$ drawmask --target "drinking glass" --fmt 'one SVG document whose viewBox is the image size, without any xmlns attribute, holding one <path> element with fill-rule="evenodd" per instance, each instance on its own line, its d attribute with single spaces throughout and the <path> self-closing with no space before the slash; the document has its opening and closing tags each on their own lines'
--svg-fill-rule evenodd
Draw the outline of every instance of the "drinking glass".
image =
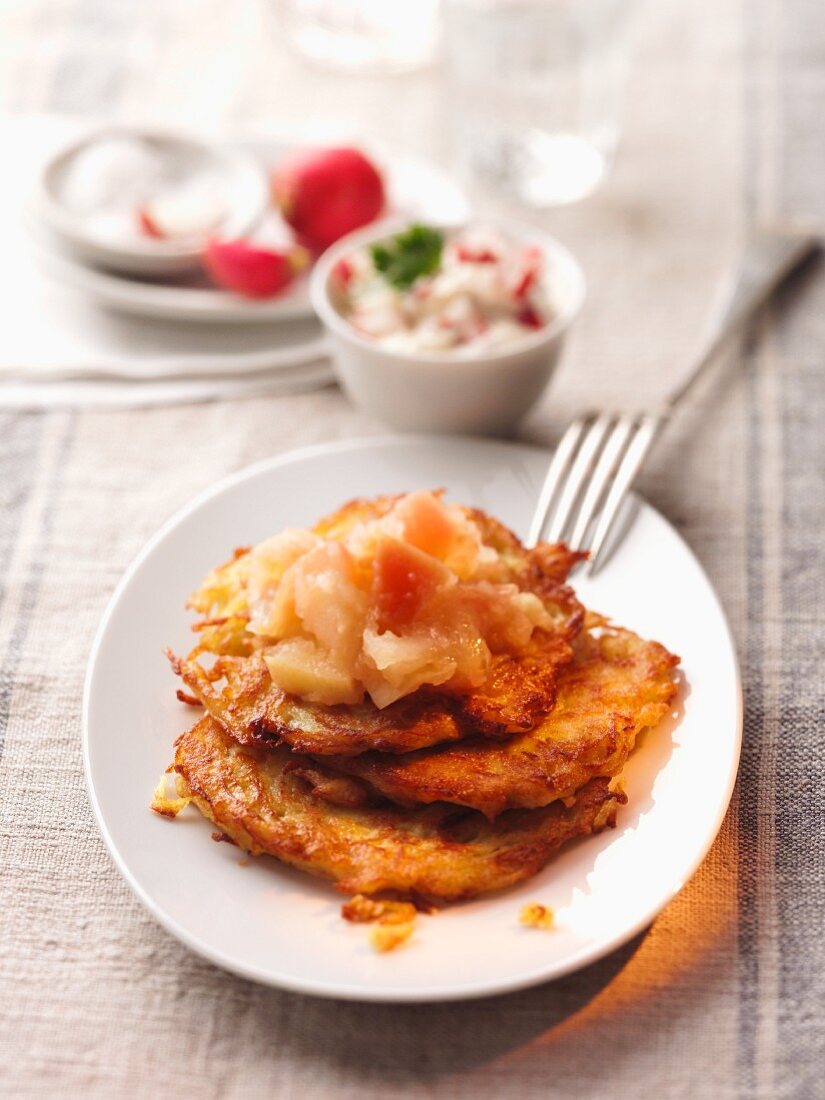
<svg viewBox="0 0 825 1100">
<path fill-rule="evenodd" d="M 434 58 L 438 37 L 440 0 L 283 0 L 286 28 L 291 42 L 304 56 L 333 68 L 353 71 L 376 72 L 406 71 L 431 62 Z"/>
<path fill-rule="evenodd" d="M 618 137 L 619 100 L 627 63 L 631 0 L 446 0 L 444 13 L 447 78 L 456 151 L 465 171 L 475 180 L 512 194 L 525 203 L 538 207 L 573 202 L 591 193 L 609 170 Z"/>
</svg>

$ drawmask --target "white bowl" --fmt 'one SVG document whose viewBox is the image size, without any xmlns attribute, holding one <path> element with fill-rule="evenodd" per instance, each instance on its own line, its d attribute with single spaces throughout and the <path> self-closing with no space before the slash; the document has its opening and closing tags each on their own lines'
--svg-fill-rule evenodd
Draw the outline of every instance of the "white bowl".
<svg viewBox="0 0 825 1100">
<path fill-rule="evenodd" d="M 136 228 L 133 236 L 115 239 L 89 228 L 67 197 L 67 184 L 70 171 L 79 156 L 97 145 L 122 139 L 144 145 L 178 171 L 208 168 L 220 184 L 226 203 L 226 212 L 220 224 L 221 236 L 241 237 L 255 227 L 267 209 L 269 198 L 266 175 L 260 164 L 247 152 L 213 144 L 188 135 L 125 127 L 107 127 L 85 136 L 52 156 L 42 170 L 31 206 L 32 215 L 70 256 L 82 263 L 130 275 L 149 277 L 175 276 L 199 267 L 203 241 L 199 239 L 163 240 L 142 237 Z"/>
<path fill-rule="evenodd" d="M 330 295 L 330 273 L 339 259 L 357 249 L 390 236 L 404 226 L 384 223 L 348 235 L 325 252 L 316 265 L 309 284 L 313 307 L 328 331 L 335 370 L 342 387 L 355 404 L 398 430 L 411 431 L 503 434 L 513 428 L 535 403 L 553 374 L 569 328 L 582 306 L 586 291 L 584 275 L 571 253 L 551 237 L 534 228 L 509 224 L 499 227 L 508 238 L 539 246 L 545 255 L 549 295 L 557 314 L 545 328 L 528 334 L 510 346 L 469 355 L 446 352 L 407 353 L 388 349 L 358 332 L 340 313 Z"/>
</svg>

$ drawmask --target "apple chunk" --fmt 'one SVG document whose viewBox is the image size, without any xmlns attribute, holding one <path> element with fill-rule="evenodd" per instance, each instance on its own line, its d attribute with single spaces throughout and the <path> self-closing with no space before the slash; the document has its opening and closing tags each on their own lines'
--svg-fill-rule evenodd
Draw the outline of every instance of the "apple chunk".
<svg viewBox="0 0 825 1100">
<path fill-rule="evenodd" d="M 285 579 L 294 576 L 295 609 L 303 624 L 304 631 L 309 634 L 343 667 L 353 667 L 359 650 L 368 606 L 368 595 L 357 585 L 355 577 L 355 562 L 346 547 L 337 542 L 328 542 L 318 546 L 302 557 Z"/>
<path fill-rule="evenodd" d="M 274 683 L 284 691 L 301 697 L 311 702 L 329 705 L 359 703 L 363 697 L 363 692 L 354 679 L 345 672 L 314 642 L 307 638 L 296 637 L 284 640 L 264 652 L 264 659 Z"/>
<path fill-rule="evenodd" d="M 427 598 L 439 587 L 454 583 L 455 579 L 448 569 L 436 559 L 411 545 L 386 535 L 377 544 L 373 561 L 372 597 L 376 611 L 379 629 L 383 631 L 401 628 L 411 623 Z"/>
<path fill-rule="evenodd" d="M 405 541 L 420 550 L 442 561 L 446 559 L 456 536 L 456 525 L 446 506 L 437 496 L 427 491 L 412 492 L 397 503 L 395 511 L 402 524 Z"/>
</svg>

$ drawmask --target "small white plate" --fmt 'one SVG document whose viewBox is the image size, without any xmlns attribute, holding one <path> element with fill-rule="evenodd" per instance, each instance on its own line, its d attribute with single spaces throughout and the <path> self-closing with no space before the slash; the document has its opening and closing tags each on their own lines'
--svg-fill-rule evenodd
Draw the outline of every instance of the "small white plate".
<svg viewBox="0 0 825 1100">
<path fill-rule="evenodd" d="M 519 445 L 444 437 L 405 437 L 314 448 L 262 462 L 208 490 L 164 525 L 129 569 L 105 613 L 90 659 L 84 702 L 84 746 L 87 780 L 99 828 L 122 874 L 143 903 L 174 936 L 217 965 L 267 984 L 319 995 L 369 1001 L 430 1001 L 468 998 L 526 987 L 577 969 L 618 947 L 647 925 L 693 874 L 720 828 L 732 790 L 740 751 L 742 704 L 736 657 L 723 612 L 698 562 L 672 526 L 644 503 L 614 557 L 595 579 L 576 585 L 587 604 L 681 654 L 685 683 L 674 715 L 644 737 L 625 771 L 629 804 L 620 811 L 617 829 L 568 845 L 540 874 L 515 889 L 420 918 L 412 941 L 388 956 L 373 953 L 362 926 L 349 925 L 339 917 L 341 898 L 331 886 L 263 857 L 241 867 L 238 849 L 210 842 L 211 825 L 191 808 L 173 823 L 155 816 L 147 809 L 153 788 L 172 755 L 172 741 L 192 720 L 192 712 L 174 699 L 175 684 L 162 653 L 164 645 L 183 651 L 192 643 L 183 601 L 207 570 L 237 546 L 255 542 L 288 525 L 306 525 L 351 497 L 446 485 L 452 499 L 482 507 L 524 534 L 549 461 L 547 452 Z M 534 899 L 554 908 L 557 923 L 550 933 L 526 929 L 517 922 L 521 906 Z"/>
<path fill-rule="evenodd" d="M 308 289 L 308 273 L 300 277 L 283 293 L 273 299 L 251 300 L 212 287 L 203 275 L 170 283 L 136 279 L 99 268 L 87 266 L 61 248 L 61 243 L 33 207 L 29 226 L 43 271 L 66 286 L 80 291 L 101 306 L 136 315 L 189 322 L 221 323 L 272 322 L 313 316 Z M 450 177 L 434 166 L 410 157 L 389 154 L 383 157 L 379 153 L 377 160 L 384 166 L 388 198 L 388 216 L 424 219 L 431 224 L 453 224 L 467 220 L 470 208 L 462 192 Z M 272 140 L 244 143 L 244 147 L 263 164 L 274 165 L 297 146 L 288 142 Z M 275 239 L 288 239 L 288 232 L 274 213 L 270 213 L 263 229 Z"/>
<path fill-rule="evenodd" d="M 32 211 L 59 243 L 76 261 L 102 266 L 131 276 L 174 276 L 198 267 L 201 243 L 191 237 L 186 240 L 152 240 L 140 235 L 133 206 L 138 192 L 128 191 L 113 208 L 101 214 L 99 207 L 88 207 L 90 190 L 100 175 L 100 157 L 107 158 L 107 148 L 124 146 L 146 171 L 151 171 L 168 186 L 200 176 L 209 176 L 220 221 L 215 230 L 227 237 L 239 237 L 251 232 L 261 219 L 269 203 L 268 178 L 263 166 L 245 150 L 223 146 L 188 135 L 127 127 L 107 127 L 87 135 L 58 152 L 43 168 Z M 72 174 L 79 166 L 83 173 L 80 196 Z M 128 177 L 117 182 L 127 188 L 136 186 Z M 96 157 L 94 164 L 82 160 Z"/>
</svg>

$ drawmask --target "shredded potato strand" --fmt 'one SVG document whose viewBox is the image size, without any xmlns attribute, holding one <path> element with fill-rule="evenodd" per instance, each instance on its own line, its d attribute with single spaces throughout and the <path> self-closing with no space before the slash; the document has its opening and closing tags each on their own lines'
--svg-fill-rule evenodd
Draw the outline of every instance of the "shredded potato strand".
<svg viewBox="0 0 825 1100">
<path fill-rule="evenodd" d="M 150 808 L 156 813 L 163 817 L 175 818 L 192 800 L 192 796 L 187 792 L 185 782 L 172 771 L 173 765 L 162 775 L 159 782 L 154 791 Z M 170 782 L 173 786 L 175 793 L 170 793 Z"/>
</svg>

